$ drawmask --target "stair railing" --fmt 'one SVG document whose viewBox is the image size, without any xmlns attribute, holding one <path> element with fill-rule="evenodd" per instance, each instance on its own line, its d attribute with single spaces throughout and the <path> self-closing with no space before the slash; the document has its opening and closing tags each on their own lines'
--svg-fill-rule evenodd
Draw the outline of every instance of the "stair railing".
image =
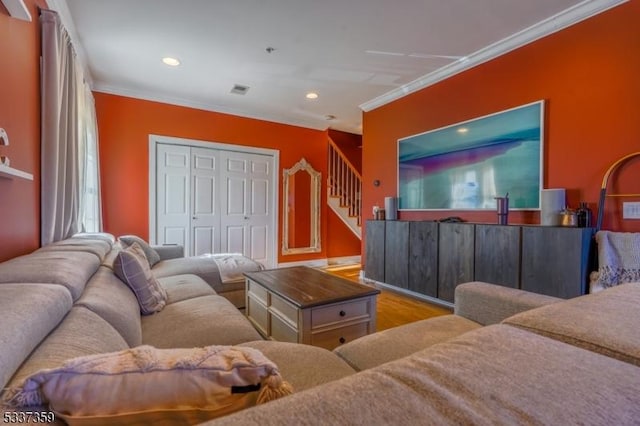
<svg viewBox="0 0 640 426">
<path fill-rule="evenodd" d="M 331 197 L 339 197 L 341 206 L 348 208 L 350 216 L 357 217 L 358 224 L 361 225 L 361 206 L 362 176 L 353 166 L 333 140 L 329 139 L 328 160 L 328 185 Z"/>
</svg>

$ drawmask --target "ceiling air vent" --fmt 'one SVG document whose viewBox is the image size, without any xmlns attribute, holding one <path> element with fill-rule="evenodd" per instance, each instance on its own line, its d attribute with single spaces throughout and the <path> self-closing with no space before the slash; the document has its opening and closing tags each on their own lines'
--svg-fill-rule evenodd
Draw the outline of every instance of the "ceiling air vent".
<svg viewBox="0 0 640 426">
<path fill-rule="evenodd" d="M 230 92 L 231 93 L 240 95 L 244 95 L 248 92 L 249 88 L 248 86 L 245 86 L 237 84 L 235 85 L 234 85 Z"/>
</svg>

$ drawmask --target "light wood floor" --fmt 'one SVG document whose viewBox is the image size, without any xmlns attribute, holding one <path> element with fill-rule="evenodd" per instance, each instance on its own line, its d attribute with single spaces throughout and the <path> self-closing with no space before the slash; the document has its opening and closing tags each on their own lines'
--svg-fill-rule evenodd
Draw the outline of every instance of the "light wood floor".
<svg viewBox="0 0 640 426">
<path fill-rule="evenodd" d="M 451 309 L 410 297 L 406 295 L 389 290 L 380 288 L 381 292 L 377 299 L 377 330 L 379 331 L 408 323 L 441 315 L 450 314 Z M 347 266 L 335 266 L 324 268 L 325 271 L 357 282 L 362 282 L 359 278 L 361 265 L 349 265 Z"/>
</svg>

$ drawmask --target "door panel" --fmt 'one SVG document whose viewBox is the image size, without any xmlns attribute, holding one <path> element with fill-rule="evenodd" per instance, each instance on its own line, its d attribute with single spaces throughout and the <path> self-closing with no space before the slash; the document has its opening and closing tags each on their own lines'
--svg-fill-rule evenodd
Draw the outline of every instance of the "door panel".
<svg viewBox="0 0 640 426">
<path fill-rule="evenodd" d="M 156 151 L 157 176 L 156 225 L 156 244 L 179 244 L 187 248 L 190 244 L 189 238 L 190 216 L 190 151 L 189 147 L 159 144 Z"/>
<path fill-rule="evenodd" d="M 252 226 L 250 232 L 250 257 L 253 259 L 267 259 L 269 250 L 268 231 L 268 226 Z"/>
<path fill-rule="evenodd" d="M 245 242 L 245 226 L 226 226 L 226 244 L 227 248 L 226 252 L 233 253 L 241 253 L 249 256 L 246 249 Z"/>
<path fill-rule="evenodd" d="M 156 206 L 150 206 L 151 214 L 155 214 L 156 220 L 155 236 L 157 244 L 179 244 L 185 247 L 185 255 L 192 256 L 207 253 L 235 252 L 243 254 L 270 267 L 276 266 L 274 214 L 273 208 L 274 156 L 195 146 L 156 143 Z"/>
<path fill-rule="evenodd" d="M 219 172 L 218 168 L 219 160 L 217 151 L 211 149 L 191 147 L 192 165 L 191 174 L 193 184 L 191 190 L 192 245 L 190 255 L 199 255 L 219 252 L 220 246 L 219 226 L 220 220 L 220 207 L 217 201 L 217 188 L 219 180 Z"/>
<path fill-rule="evenodd" d="M 182 227 L 164 227 L 164 232 L 162 236 L 160 236 L 159 240 L 163 241 L 167 244 L 176 244 L 185 247 L 187 232 L 186 228 Z"/>
<path fill-rule="evenodd" d="M 214 227 L 206 227 L 194 226 L 193 231 L 193 239 L 194 253 L 198 254 L 213 253 L 212 247 L 215 247 L 216 233 Z"/>
<path fill-rule="evenodd" d="M 223 151 L 220 158 L 223 165 L 222 178 L 227 182 L 223 187 L 225 192 L 220 199 L 227 205 L 221 209 L 228 214 L 222 216 L 221 227 L 227 238 L 222 244 L 221 250 L 229 252 L 240 252 L 247 256 L 267 265 L 275 265 L 274 254 L 270 256 L 269 244 L 275 237 L 274 231 L 271 227 L 271 206 L 272 202 L 270 190 L 273 177 L 271 163 L 273 158 L 265 155 L 227 151 Z M 243 231 L 239 232 L 240 227 Z"/>
</svg>

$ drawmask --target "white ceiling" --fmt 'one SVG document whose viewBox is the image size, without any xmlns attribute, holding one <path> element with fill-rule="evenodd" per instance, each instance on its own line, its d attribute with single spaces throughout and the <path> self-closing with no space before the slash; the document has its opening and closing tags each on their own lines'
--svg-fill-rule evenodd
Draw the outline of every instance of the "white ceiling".
<svg viewBox="0 0 640 426">
<path fill-rule="evenodd" d="M 58 11 L 90 73 L 94 90 L 319 129 L 332 128 L 361 134 L 361 110 L 369 110 L 592 15 L 622 2 L 612 0 L 363 0 L 49 0 L 49 6 Z M 171 68 L 160 62 L 163 56 L 174 56 L 182 62 L 178 68 Z M 230 93 L 235 84 L 249 86 L 245 96 Z M 320 96 L 312 102 L 304 97 L 308 91 L 316 91 Z"/>
</svg>

